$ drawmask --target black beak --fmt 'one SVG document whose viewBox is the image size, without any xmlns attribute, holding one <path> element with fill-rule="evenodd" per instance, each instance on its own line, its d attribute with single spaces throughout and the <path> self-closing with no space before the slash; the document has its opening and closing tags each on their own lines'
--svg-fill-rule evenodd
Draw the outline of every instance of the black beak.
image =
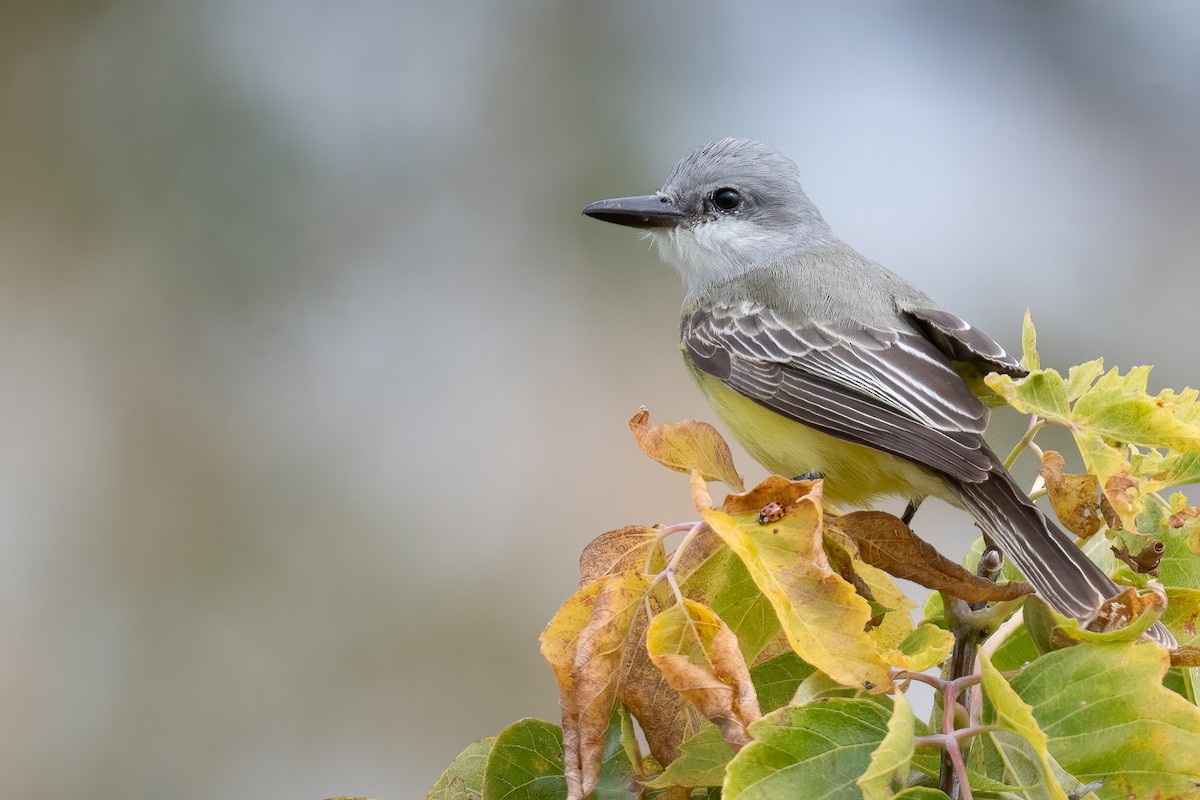
<svg viewBox="0 0 1200 800">
<path fill-rule="evenodd" d="M 689 216 L 668 199 L 658 195 L 649 195 L 603 200 L 590 204 L 583 210 L 583 214 L 602 221 L 639 228 L 667 228 L 680 226 Z"/>
</svg>

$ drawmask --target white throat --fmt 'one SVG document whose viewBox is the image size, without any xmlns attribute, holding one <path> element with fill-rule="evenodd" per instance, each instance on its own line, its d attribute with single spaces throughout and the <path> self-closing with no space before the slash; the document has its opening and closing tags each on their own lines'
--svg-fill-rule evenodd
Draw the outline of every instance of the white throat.
<svg viewBox="0 0 1200 800">
<path fill-rule="evenodd" d="M 678 271 L 689 294 L 723 284 L 756 268 L 767 265 L 796 250 L 813 245 L 814 241 L 794 241 L 792 237 L 738 219 L 718 218 L 700 222 L 696 225 L 646 231 L 656 246 L 662 259 Z"/>
<path fill-rule="evenodd" d="M 694 225 L 648 231 L 662 259 L 678 271 L 689 293 L 724 283 L 780 256 L 778 237 L 759 236 L 745 226 L 730 224 L 731 220 L 718 219 Z"/>
</svg>

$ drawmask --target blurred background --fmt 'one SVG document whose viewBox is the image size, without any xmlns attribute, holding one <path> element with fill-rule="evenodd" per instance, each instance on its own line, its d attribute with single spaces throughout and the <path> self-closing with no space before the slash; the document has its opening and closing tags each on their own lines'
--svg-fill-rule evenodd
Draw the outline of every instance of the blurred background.
<svg viewBox="0 0 1200 800">
<path fill-rule="evenodd" d="M 676 349 L 679 281 L 634 234 L 578 215 L 589 200 L 654 191 L 678 158 L 712 137 L 734 134 L 767 139 L 797 158 L 809 193 L 842 237 L 1017 350 L 1022 312 L 1033 307 L 1044 362 L 1061 367 L 1103 354 L 1112 364 L 1156 363 L 1155 386 L 1194 384 L 1200 268 L 1200 6 L 1190 2 L 637 3 L 214 0 L 6 3 L 0 26 L 0 494 L 0 796 L 29 798 L 421 797 L 460 748 L 526 715 L 557 718 L 556 690 L 536 636 L 575 585 L 578 550 L 597 533 L 626 524 L 689 520 L 686 480 L 639 455 L 624 425 L 641 403 L 658 419 L 712 416 L 687 378 Z M 960 555 L 972 530 L 965 516 L 930 507 L 916 527 Z M 998 414 L 996 442 L 1011 442 L 1021 419 Z M 751 482 L 764 472 L 738 451 L 739 467 Z"/>
</svg>

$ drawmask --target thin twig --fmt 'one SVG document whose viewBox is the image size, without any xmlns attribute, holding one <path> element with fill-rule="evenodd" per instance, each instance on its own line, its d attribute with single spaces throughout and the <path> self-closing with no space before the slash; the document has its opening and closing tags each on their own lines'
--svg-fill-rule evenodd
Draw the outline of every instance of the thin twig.
<svg viewBox="0 0 1200 800">
<path fill-rule="evenodd" d="M 955 730 L 954 710 L 959 704 L 960 690 L 975 684 L 978 671 L 975 666 L 978 647 L 991 621 L 984 602 L 971 604 L 942 592 L 946 620 L 955 638 L 950 661 L 949 678 L 943 691 L 943 732 L 948 734 Z M 939 788 L 952 798 L 959 797 L 966 800 L 970 797 L 970 790 L 965 784 L 965 774 L 960 771 L 954 759 L 963 760 L 956 743 L 954 747 L 946 747 L 942 756 L 939 774 Z M 987 548 L 982 555 L 977 572 L 979 576 L 992 581 L 998 576 L 1002 562 L 994 548 Z M 973 720 L 973 706 L 979 705 L 968 692 L 963 705 L 969 720 Z M 1027 446 L 1038 426 L 1032 422 L 1025 438 Z"/>
</svg>

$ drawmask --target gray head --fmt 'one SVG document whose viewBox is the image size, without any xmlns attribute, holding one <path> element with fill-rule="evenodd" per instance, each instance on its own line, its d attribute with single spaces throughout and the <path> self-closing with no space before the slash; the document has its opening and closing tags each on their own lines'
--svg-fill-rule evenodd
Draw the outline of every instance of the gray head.
<svg viewBox="0 0 1200 800">
<path fill-rule="evenodd" d="M 719 284 L 791 254 L 835 241 L 832 232 L 801 188 L 798 170 L 794 162 L 768 145 L 748 139 L 723 138 L 708 143 L 678 163 L 661 189 L 654 195 L 600 201 L 585 208 L 583 214 L 602 220 L 645 229 L 657 246 L 662 257 L 679 271 L 690 293 Z"/>
</svg>

